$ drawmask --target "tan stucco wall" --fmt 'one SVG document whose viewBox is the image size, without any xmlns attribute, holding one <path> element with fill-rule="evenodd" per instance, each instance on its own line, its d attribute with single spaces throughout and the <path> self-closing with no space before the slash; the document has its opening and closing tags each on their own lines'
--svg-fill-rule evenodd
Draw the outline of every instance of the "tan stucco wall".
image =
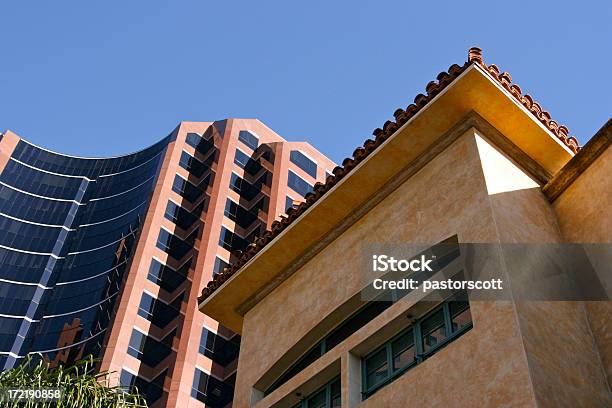
<svg viewBox="0 0 612 408">
<path fill-rule="evenodd" d="M 360 357 L 352 354 L 359 345 L 387 323 L 404 313 L 410 304 L 394 306 L 264 399 L 253 391 L 253 386 L 269 368 L 324 317 L 360 290 L 363 247 L 369 243 L 415 243 L 432 244 L 457 233 L 460 242 L 509 243 L 563 242 L 564 238 L 555 212 L 540 190 L 540 186 L 524 174 L 518 165 L 491 147 L 485 136 L 472 129 L 437 156 L 278 287 L 245 315 L 234 406 L 239 407 L 257 406 L 261 408 L 273 406 L 297 387 L 337 360 L 342 360 L 343 407 L 396 407 L 403 403 L 415 406 L 559 406 L 569 403 L 573 406 L 606 406 L 610 401 L 610 395 L 599 357 L 597 343 L 591 334 L 593 322 L 582 303 L 485 301 L 471 301 L 474 328 L 422 364 L 412 369 L 365 401 L 355 397 L 355 365 Z M 601 321 L 599 332 L 610 332 Z"/>
<path fill-rule="evenodd" d="M 555 201 L 553 205 L 563 237 L 567 242 L 582 243 L 612 243 L 612 188 L 612 148 L 608 147 Z M 588 318 L 604 369 L 607 375 L 608 385 L 612 384 L 612 301 L 584 302 Z"/>
<path fill-rule="evenodd" d="M 497 236 L 476 146 L 474 134 L 470 131 L 455 142 L 344 233 L 248 313 L 245 318 L 235 397 L 235 407 L 248 407 L 252 386 L 272 364 L 326 315 L 361 289 L 362 245 L 369 243 L 397 243 L 406 242 L 431 244 L 457 233 L 461 242 L 497 242 Z M 524 352 L 518 333 L 517 321 L 510 303 L 475 302 L 472 306 L 474 329 L 419 367 L 409 372 L 364 402 L 363 406 L 396 406 L 397 398 L 424 393 L 429 403 L 450 404 L 457 399 L 457 394 L 465 395 L 466 401 L 515 402 L 522 406 L 534 406 Z M 335 360 L 343 347 L 339 346 L 323 358 L 330 361 Z M 307 379 L 303 372 L 286 385 L 296 384 Z M 276 391 L 258 406 L 266 406 L 275 399 Z M 290 386 L 277 389 L 279 395 Z"/>
<path fill-rule="evenodd" d="M 572 405 L 585 407 L 604 406 L 612 403 L 606 380 L 602 373 L 602 368 L 583 302 L 541 301 L 526 300 L 518 298 L 515 305 L 531 378 L 538 405 L 542 407 L 559 407 L 572 401 Z M 564 242 L 557 222 L 556 214 L 539 187 L 530 187 L 520 176 L 522 172 L 518 167 L 510 165 L 510 159 L 494 149 L 485 139 L 477 138 L 479 149 L 495 223 L 501 242 L 506 243 L 531 243 L 535 244 Z M 490 188 L 497 181 L 497 185 L 506 184 L 509 188 Z M 514 185 L 525 187 L 515 190 L 507 180 L 515 180 Z"/>
</svg>

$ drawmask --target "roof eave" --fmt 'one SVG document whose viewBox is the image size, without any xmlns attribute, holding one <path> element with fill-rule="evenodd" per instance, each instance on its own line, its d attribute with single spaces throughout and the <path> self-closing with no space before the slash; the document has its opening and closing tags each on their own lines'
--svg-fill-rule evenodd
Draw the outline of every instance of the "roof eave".
<svg viewBox="0 0 612 408">
<path fill-rule="evenodd" d="M 241 332 L 243 314 L 266 295 L 265 289 L 278 284 L 289 277 L 288 269 L 295 269 L 295 262 L 313 251 L 331 229 L 335 228 L 396 174 L 428 148 L 472 111 L 476 112 L 536 162 L 549 174 L 555 174 L 572 156 L 572 151 L 539 121 L 502 86 L 491 78 L 484 68 L 478 64 L 470 64 L 460 74 L 355 167 L 289 225 L 204 299 L 199 304 L 200 310 L 236 332 Z"/>
</svg>

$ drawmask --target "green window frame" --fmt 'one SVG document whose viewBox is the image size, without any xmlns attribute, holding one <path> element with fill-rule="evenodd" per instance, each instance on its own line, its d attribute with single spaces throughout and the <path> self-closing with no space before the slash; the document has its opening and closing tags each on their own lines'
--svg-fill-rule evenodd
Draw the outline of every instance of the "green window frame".
<svg viewBox="0 0 612 408">
<path fill-rule="evenodd" d="M 364 400 L 386 385 L 392 382 L 413 367 L 419 364 L 472 328 L 473 325 L 468 301 L 451 300 L 443 303 L 432 310 L 362 359 L 362 396 Z"/>
<path fill-rule="evenodd" d="M 294 405 L 292 408 L 341 408 L 341 386 L 340 377 L 336 377 L 325 385 L 301 400 L 298 404 Z"/>
</svg>

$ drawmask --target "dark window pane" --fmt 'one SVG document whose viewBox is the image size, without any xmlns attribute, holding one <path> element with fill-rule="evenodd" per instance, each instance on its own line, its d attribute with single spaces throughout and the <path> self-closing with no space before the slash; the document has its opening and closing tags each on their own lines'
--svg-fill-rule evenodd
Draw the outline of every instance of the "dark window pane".
<svg viewBox="0 0 612 408">
<path fill-rule="evenodd" d="M 440 309 L 423 321 L 421 328 L 423 341 L 423 350 L 425 354 L 438 346 L 446 339 L 447 335 L 444 323 L 444 314 L 443 309 Z"/>
<path fill-rule="evenodd" d="M 291 171 L 289 169 L 288 178 L 288 186 L 301 195 L 304 196 L 313 190 L 313 187 L 301 178 Z"/>
<path fill-rule="evenodd" d="M 250 159 L 250 157 L 246 154 L 241 151 L 242 150 L 237 149 L 235 155 L 234 163 L 238 165 L 239 167 L 244 168 L 246 167 Z"/>
<path fill-rule="evenodd" d="M 339 379 L 332 383 L 330 387 L 331 391 L 331 408 L 337 408 L 341 407 L 341 383 Z"/>
<path fill-rule="evenodd" d="M 213 270 L 213 275 L 215 275 L 223 271 L 223 269 L 229 265 L 227 262 L 218 257 L 216 257 L 215 260 L 215 262 Z"/>
<path fill-rule="evenodd" d="M 285 210 L 286 212 L 289 208 L 293 207 L 293 201 L 294 201 L 291 197 L 287 196 L 286 195 Z"/>
<path fill-rule="evenodd" d="M 470 311 L 468 302 L 451 302 L 449 305 L 450 311 L 451 313 L 452 327 L 453 332 L 456 332 L 472 324 L 472 319 Z"/>
<path fill-rule="evenodd" d="M 259 139 L 254 135 L 248 131 L 243 130 L 239 132 L 239 140 L 245 144 L 247 146 L 253 150 L 256 150 L 259 144 Z"/>
<path fill-rule="evenodd" d="M 393 371 L 398 370 L 411 364 L 415 361 L 414 335 L 413 330 L 409 330 L 407 333 L 401 336 L 392 343 L 393 365 Z"/>
<path fill-rule="evenodd" d="M 308 399 L 307 406 L 309 408 L 326 408 L 326 390 L 324 389 Z"/>
<path fill-rule="evenodd" d="M 317 164 L 310 159 L 305 155 L 299 151 L 295 150 L 290 152 L 290 161 L 306 172 L 308 174 L 314 178 L 316 178 L 317 170 Z"/>
<path fill-rule="evenodd" d="M 389 375 L 388 371 L 387 356 L 387 349 L 383 348 L 373 355 L 366 360 L 366 386 L 369 388 L 385 380 Z"/>
</svg>

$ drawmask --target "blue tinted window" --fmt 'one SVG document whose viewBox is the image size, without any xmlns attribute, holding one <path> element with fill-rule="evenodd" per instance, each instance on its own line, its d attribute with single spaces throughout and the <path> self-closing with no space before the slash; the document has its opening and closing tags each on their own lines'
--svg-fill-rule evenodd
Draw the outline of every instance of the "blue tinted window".
<svg viewBox="0 0 612 408">
<path fill-rule="evenodd" d="M 240 141 L 253 150 L 256 150 L 259 144 L 259 139 L 254 135 L 248 131 L 243 130 L 239 132 L 239 137 L 238 137 Z"/>
<path fill-rule="evenodd" d="M 290 161 L 306 172 L 308 174 L 314 178 L 316 178 L 317 172 L 317 164 L 310 159 L 299 151 L 295 150 L 290 152 Z"/>
<path fill-rule="evenodd" d="M 312 186 L 297 175 L 289 170 L 288 179 L 288 186 L 301 195 L 304 196 L 313 190 L 313 186 Z"/>
<path fill-rule="evenodd" d="M 195 371 L 191 395 L 208 406 L 214 408 L 221 408 L 228 404 L 233 399 L 233 388 L 231 385 L 224 382 L 213 377 L 197 369 Z"/>
<path fill-rule="evenodd" d="M 215 260 L 215 262 L 213 270 L 213 275 L 215 275 L 223 271 L 223 269 L 229 265 L 227 262 L 218 257 L 216 257 Z"/>
<path fill-rule="evenodd" d="M 235 155 L 234 163 L 241 167 L 241 168 L 245 168 L 250 160 L 250 156 L 249 156 L 241 151 L 242 150 L 237 149 Z"/>
<path fill-rule="evenodd" d="M 294 201 L 292 197 L 286 196 L 285 207 L 285 211 L 289 210 L 288 209 L 293 207 L 293 203 Z"/>
<path fill-rule="evenodd" d="M 53 288 L 46 291 L 37 286 L 5 284 L 4 292 L 0 289 L 0 314 L 24 314 L 39 321 L 13 320 L 21 323 L 22 336 L 12 335 L 9 351 L 15 351 L 20 355 L 45 350 L 45 359 L 54 360 L 58 355 L 57 347 L 73 347 L 62 351 L 70 364 L 73 356 L 92 354 L 99 356 L 106 329 L 111 321 L 118 292 L 136 243 L 136 238 L 150 198 L 169 138 L 166 138 L 152 147 L 130 155 L 107 159 L 83 159 L 52 153 L 20 141 L 0 177 L 3 184 L 0 188 L 0 213 L 16 218 L 0 217 L 0 245 L 18 248 L 29 252 L 22 252 L 0 249 L 0 278 L 27 283 L 39 283 Z M 59 258 L 37 255 L 33 252 L 55 253 Z M 47 226 L 24 223 L 19 220 L 51 225 Z M 1 322 L 6 331 L 11 331 L 11 325 Z"/>
</svg>

